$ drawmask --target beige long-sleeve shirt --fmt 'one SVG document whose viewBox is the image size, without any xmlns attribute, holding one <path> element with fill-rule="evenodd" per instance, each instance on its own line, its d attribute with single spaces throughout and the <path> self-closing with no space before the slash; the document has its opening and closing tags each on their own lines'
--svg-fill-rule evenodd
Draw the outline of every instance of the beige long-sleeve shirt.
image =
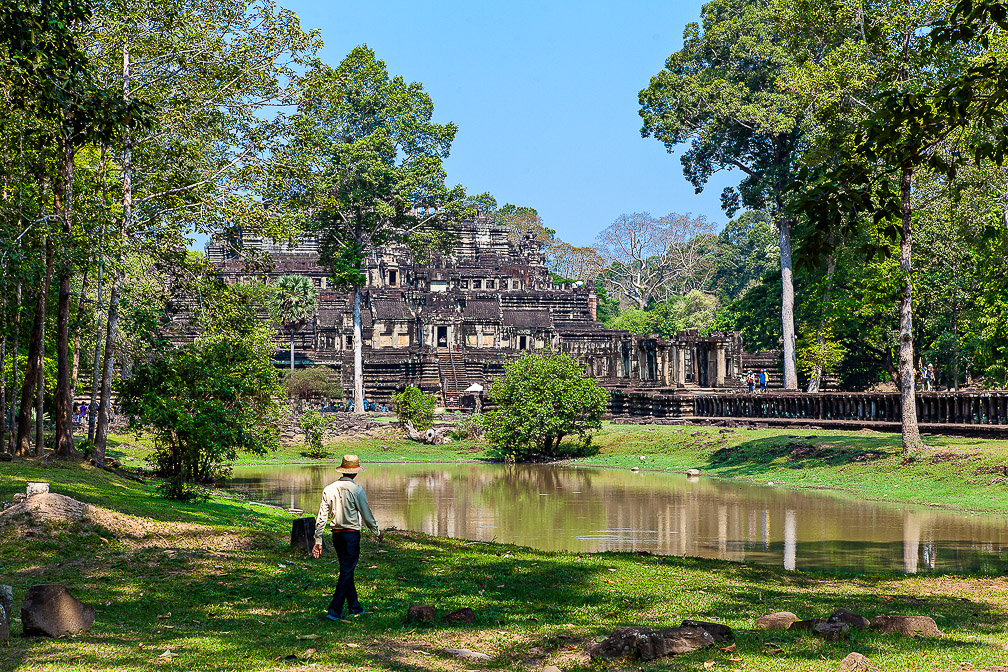
<svg viewBox="0 0 1008 672">
<path fill-rule="evenodd" d="M 364 490 L 349 477 L 344 477 L 332 483 L 324 489 L 315 527 L 315 544 L 320 545 L 325 527 L 331 519 L 333 529 L 362 530 L 362 524 L 367 526 L 375 535 L 379 534 L 379 528 L 368 504 Z"/>
</svg>

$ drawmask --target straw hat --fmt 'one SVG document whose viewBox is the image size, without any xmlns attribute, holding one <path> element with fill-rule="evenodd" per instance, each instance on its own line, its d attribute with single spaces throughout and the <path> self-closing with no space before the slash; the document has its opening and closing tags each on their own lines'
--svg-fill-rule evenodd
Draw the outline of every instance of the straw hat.
<svg viewBox="0 0 1008 672">
<path fill-rule="evenodd" d="M 356 474 L 365 471 L 365 468 L 360 465 L 360 461 L 358 455 L 344 455 L 340 466 L 336 468 L 336 471 L 346 474 Z"/>
</svg>

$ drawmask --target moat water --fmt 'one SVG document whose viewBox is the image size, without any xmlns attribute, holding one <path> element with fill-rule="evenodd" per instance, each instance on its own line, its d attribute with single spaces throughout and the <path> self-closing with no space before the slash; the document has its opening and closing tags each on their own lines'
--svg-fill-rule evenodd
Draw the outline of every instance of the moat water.
<svg viewBox="0 0 1008 672">
<path fill-rule="evenodd" d="M 810 571 L 866 573 L 888 572 L 925 573 L 1001 573 L 1008 570 L 1008 517 L 965 513 L 911 505 L 860 501 L 835 494 L 813 493 L 702 477 L 694 482 L 679 474 L 626 470 L 490 464 L 372 464 L 358 478 L 380 525 L 450 537 L 511 543 L 557 551 L 646 551 L 658 554 L 714 558 Z M 236 467 L 229 487 L 255 500 L 304 510 L 306 515 L 315 515 L 323 487 L 338 477 L 332 466 Z"/>
</svg>

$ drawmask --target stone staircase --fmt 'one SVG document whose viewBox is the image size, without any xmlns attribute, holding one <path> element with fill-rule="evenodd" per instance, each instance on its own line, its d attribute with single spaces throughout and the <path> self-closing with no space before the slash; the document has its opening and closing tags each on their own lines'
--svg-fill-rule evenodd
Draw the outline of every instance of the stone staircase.
<svg viewBox="0 0 1008 672">
<path fill-rule="evenodd" d="M 460 407 L 461 398 L 469 384 L 464 356 L 459 352 L 453 350 L 449 347 L 439 347 L 437 351 L 442 389 L 444 397 L 444 401 L 447 408 L 456 409 Z"/>
</svg>

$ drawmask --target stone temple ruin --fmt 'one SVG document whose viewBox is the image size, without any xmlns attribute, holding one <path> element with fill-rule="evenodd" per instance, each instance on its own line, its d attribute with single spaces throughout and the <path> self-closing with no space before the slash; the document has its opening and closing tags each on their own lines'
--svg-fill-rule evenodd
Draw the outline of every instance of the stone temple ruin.
<svg viewBox="0 0 1008 672">
<path fill-rule="evenodd" d="M 613 394 L 614 412 L 635 393 L 672 398 L 679 391 L 740 388 L 746 368 L 767 368 L 773 386 L 779 386 L 779 353 L 744 354 L 739 332 L 700 335 L 695 331 L 683 331 L 670 339 L 605 329 L 596 317 L 597 298 L 591 287 L 552 281 L 540 244 L 530 239 L 513 240 L 508 229 L 485 217 L 458 226 L 454 251 L 416 263 L 407 247 L 390 247 L 367 258 L 367 284 L 362 297 L 363 357 L 366 398 L 383 403 L 409 384 L 438 395 L 449 409 L 474 405 L 476 395 L 466 389 L 487 386 L 503 369 L 504 362 L 526 351 L 554 349 L 569 354 Z M 295 335 L 295 366 L 325 365 L 339 370 L 347 400 L 352 389 L 352 295 L 332 288 L 324 269 L 318 265 L 318 244 L 309 238 L 292 247 L 245 235 L 237 245 L 219 240 L 207 246 L 207 257 L 227 283 L 241 283 L 253 278 L 269 280 L 287 273 L 308 276 L 320 290 L 316 318 Z M 243 251 L 270 258 L 267 272 L 249 270 Z M 289 358 L 289 335 L 277 330 L 277 365 Z"/>
</svg>

